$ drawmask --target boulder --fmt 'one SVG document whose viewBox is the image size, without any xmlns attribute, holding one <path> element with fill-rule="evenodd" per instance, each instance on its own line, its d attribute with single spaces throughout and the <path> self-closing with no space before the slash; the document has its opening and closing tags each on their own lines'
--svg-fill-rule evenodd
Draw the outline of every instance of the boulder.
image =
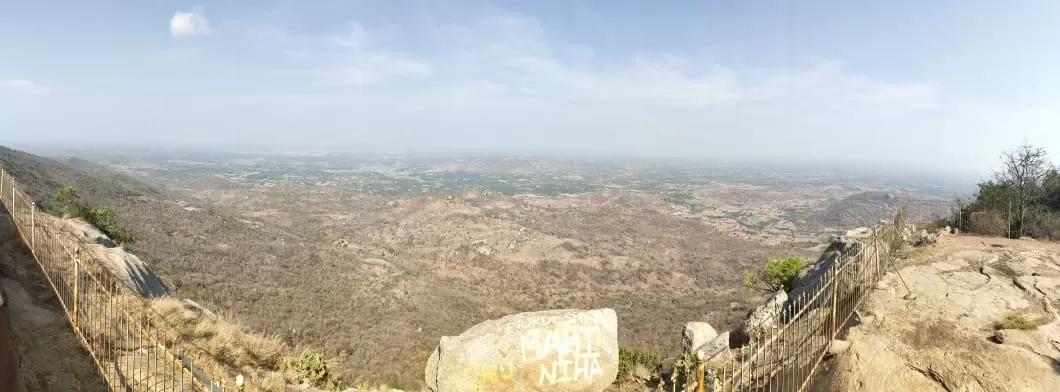
<svg viewBox="0 0 1060 392">
<path fill-rule="evenodd" d="M 568 309 L 521 313 L 483 322 L 454 337 L 442 337 L 438 346 L 428 360 L 425 370 L 425 382 L 430 390 L 436 392 L 505 392 L 516 391 L 539 392 L 601 392 L 613 383 L 618 373 L 619 351 L 617 337 L 617 316 L 613 308 L 590 310 Z"/>
<path fill-rule="evenodd" d="M 100 245 L 106 248 L 114 248 L 118 246 L 105 234 L 100 230 L 91 224 L 84 221 L 84 220 L 77 218 L 79 219 L 68 219 L 64 221 L 76 237 L 83 241 Z"/>
<path fill-rule="evenodd" d="M 329 392 L 304 383 L 303 384 L 293 385 L 286 385 L 286 392 Z M 364 389 L 350 388 L 342 390 L 342 392 L 404 392 L 403 390 L 390 388 L 391 389 L 381 389 L 373 387 L 369 389 Z"/>
<path fill-rule="evenodd" d="M 857 238 L 863 238 L 871 236 L 872 232 L 872 229 L 867 227 L 862 227 L 854 229 L 847 231 L 844 235 L 844 237 Z"/>
<path fill-rule="evenodd" d="M 1006 332 L 1003 330 L 997 330 L 992 337 L 994 342 L 1000 344 L 1004 344 L 1006 339 Z"/>
<path fill-rule="evenodd" d="M 126 252 L 121 248 L 102 249 L 97 260 L 116 278 L 142 297 L 149 298 L 162 298 L 169 296 L 168 289 L 160 279 L 147 264 L 134 254 Z"/>
<path fill-rule="evenodd" d="M 916 237 L 916 243 L 913 245 L 920 246 L 936 243 L 937 239 L 937 235 L 934 233 L 930 233 L 922 229 Z"/>
<path fill-rule="evenodd" d="M 842 340 L 832 340 L 829 345 L 828 352 L 829 354 L 836 355 L 844 352 L 848 350 L 850 346 L 850 342 Z"/>
<path fill-rule="evenodd" d="M 779 321 L 779 315 L 787 302 L 788 296 L 784 290 L 778 290 L 765 304 L 752 311 L 744 322 L 741 329 L 742 335 L 747 338 L 758 336 L 764 331 L 777 328 Z"/>
<path fill-rule="evenodd" d="M 684 352 L 691 352 L 710 342 L 715 339 L 718 335 L 716 331 L 709 323 L 703 322 L 689 322 L 684 327 L 682 331 L 682 348 Z"/>
<path fill-rule="evenodd" d="M 707 359 L 711 359 L 722 353 L 723 351 L 727 351 L 730 347 L 730 332 L 727 331 L 717 336 L 712 340 L 696 348 L 696 352 L 702 351 Z"/>
<path fill-rule="evenodd" d="M 915 234 L 913 230 L 908 226 L 903 226 L 901 230 L 900 236 L 903 241 L 903 242 L 910 243 L 912 242 L 914 234 Z"/>
<path fill-rule="evenodd" d="M 674 370 L 678 358 L 671 357 L 669 358 L 663 359 L 660 363 L 659 369 L 659 373 L 664 374 L 671 374 Z"/>
<path fill-rule="evenodd" d="M 951 234 L 953 229 L 949 226 L 944 226 L 946 227 L 939 228 L 936 232 L 936 237 L 943 237 L 943 236 Z"/>
<path fill-rule="evenodd" d="M 788 294 L 790 298 L 799 298 L 803 296 L 811 295 L 827 279 L 833 268 L 846 261 L 842 256 L 846 254 L 856 254 L 862 245 L 856 237 L 841 236 L 833 239 L 829 245 L 821 254 L 815 262 L 802 270 L 792 283 L 791 289 Z M 830 303 L 831 299 L 818 297 L 818 301 L 826 301 Z M 792 308 L 786 314 L 794 314 Z"/>
</svg>

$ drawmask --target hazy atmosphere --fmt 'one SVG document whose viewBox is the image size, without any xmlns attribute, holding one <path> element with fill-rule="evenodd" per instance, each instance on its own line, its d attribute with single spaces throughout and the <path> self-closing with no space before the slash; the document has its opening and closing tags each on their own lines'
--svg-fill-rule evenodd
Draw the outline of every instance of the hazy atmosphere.
<svg viewBox="0 0 1060 392">
<path fill-rule="evenodd" d="M 432 2 L 348 1 L 108 2 L 112 7 L 77 1 L 6 2 L 0 6 L 0 120 L 6 142 L 18 145 L 59 142 L 93 145 L 150 145 L 301 149 L 607 153 L 621 155 L 714 157 L 929 162 L 940 169 L 990 170 L 1001 146 L 1027 141 L 1048 146 L 1060 146 L 1060 79 L 1055 75 L 1060 44 L 1060 3 L 1050 1 L 1003 3 L 989 1 L 895 2 L 666 2 L 615 1 L 607 3 L 463 1 Z"/>
<path fill-rule="evenodd" d="M 1059 1 L 506 1 L 466 0 L 0 1 L 0 391 L 455 392 L 1060 391 L 1060 10 Z"/>
</svg>

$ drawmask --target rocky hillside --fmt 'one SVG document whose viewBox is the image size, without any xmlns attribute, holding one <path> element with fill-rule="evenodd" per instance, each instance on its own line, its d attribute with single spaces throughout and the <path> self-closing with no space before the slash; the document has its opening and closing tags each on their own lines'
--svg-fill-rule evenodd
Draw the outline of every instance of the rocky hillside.
<svg viewBox="0 0 1060 392">
<path fill-rule="evenodd" d="M 892 216 L 904 199 L 893 193 L 877 191 L 867 191 L 852 195 L 831 203 L 826 210 L 817 216 L 817 221 L 824 225 L 839 228 L 844 228 L 870 226 L 881 220 Z"/>
<path fill-rule="evenodd" d="M 159 196 L 159 190 L 143 182 L 122 174 L 104 170 L 80 159 L 71 159 L 65 163 L 59 160 L 47 158 L 0 146 L 0 165 L 14 175 L 25 192 L 37 202 L 40 207 L 47 209 L 50 205 L 51 198 L 57 188 L 64 186 L 74 186 L 84 199 L 93 203 L 112 205 L 115 201 L 142 196 Z"/>
<path fill-rule="evenodd" d="M 916 300 L 905 300 L 906 290 L 895 272 L 889 273 L 867 299 L 858 325 L 849 331 L 850 352 L 837 358 L 827 382 L 832 382 L 832 390 L 847 391 L 1060 391 L 1060 315 L 1056 312 L 1060 302 L 1060 245 L 1029 240 L 1013 240 L 964 236 L 943 236 L 936 244 L 919 250 L 903 263 L 899 273 L 915 294 Z"/>
<path fill-rule="evenodd" d="M 660 324 L 676 326 L 688 319 L 704 319 L 720 326 L 731 326 L 745 313 L 744 303 L 754 302 L 741 287 L 743 271 L 773 253 L 788 251 L 715 234 L 703 221 L 675 216 L 673 208 L 656 196 L 608 191 L 564 197 L 505 196 L 476 188 L 397 197 L 324 193 L 312 186 L 292 185 L 284 189 L 279 200 L 264 199 L 260 189 L 229 185 L 180 200 L 119 176 L 106 175 L 93 165 L 73 161 L 77 169 L 58 161 L 4 149 L 4 162 L 27 188 L 44 200 L 60 185 L 84 186 L 83 196 L 117 208 L 119 219 L 137 235 L 139 241 L 126 247 L 154 269 L 171 292 L 217 312 L 234 316 L 258 331 L 279 337 L 285 343 L 323 353 L 334 373 L 352 384 L 367 382 L 416 389 L 423 383 L 423 365 L 441 336 L 456 334 L 477 322 L 519 312 L 561 308 L 614 308 L 623 326 L 618 335 L 622 344 L 674 353 L 678 347 L 671 330 L 659 329 Z"/>
</svg>

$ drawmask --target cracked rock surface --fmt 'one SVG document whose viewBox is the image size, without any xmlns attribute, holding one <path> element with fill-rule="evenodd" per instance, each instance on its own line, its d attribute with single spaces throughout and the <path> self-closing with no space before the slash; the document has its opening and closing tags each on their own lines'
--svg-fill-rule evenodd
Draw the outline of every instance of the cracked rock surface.
<svg viewBox="0 0 1060 392">
<path fill-rule="evenodd" d="M 827 378 L 828 390 L 844 391 L 1060 391 L 1060 315 L 1056 310 L 1060 303 L 1060 244 L 964 236 L 944 236 L 935 247 L 918 250 L 911 259 L 898 261 L 901 275 L 918 297 L 914 301 L 904 300 L 905 291 L 893 270 L 883 278 L 886 289 L 872 291 L 866 299 L 862 311 L 877 315 L 875 322 L 852 328 L 846 339 L 852 343 L 848 351 L 835 358 Z M 1028 322 L 1024 328 L 1002 328 L 999 344 L 996 324 L 1007 317 L 1018 317 Z"/>
</svg>

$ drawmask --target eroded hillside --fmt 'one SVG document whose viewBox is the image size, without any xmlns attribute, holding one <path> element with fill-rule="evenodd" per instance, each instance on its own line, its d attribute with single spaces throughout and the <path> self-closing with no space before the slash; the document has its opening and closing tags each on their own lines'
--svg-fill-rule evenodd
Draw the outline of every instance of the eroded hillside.
<svg viewBox="0 0 1060 392">
<path fill-rule="evenodd" d="M 677 354 L 679 326 L 689 320 L 705 320 L 720 328 L 730 328 L 761 300 L 742 287 L 744 272 L 771 256 L 794 254 L 815 257 L 830 229 L 806 224 L 833 199 L 865 190 L 863 186 L 800 186 L 785 188 L 751 184 L 704 182 L 690 189 L 668 171 L 652 171 L 660 177 L 642 177 L 622 170 L 614 177 L 570 174 L 517 172 L 495 181 L 528 182 L 543 195 L 495 191 L 494 187 L 464 185 L 404 193 L 374 192 L 372 188 L 413 187 L 457 177 L 483 180 L 464 168 L 436 165 L 413 174 L 408 168 L 375 167 L 372 172 L 346 171 L 302 165 L 276 167 L 260 162 L 231 163 L 175 161 L 124 167 L 174 192 L 143 191 L 142 183 L 119 184 L 106 201 L 140 239 L 127 247 L 150 264 L 177 296 L 191 298 L 210 308 L 244 321 L 257 330 L 324 353 L 333 371 L 351 383 L 370 380 L 412 390 L 422 382 L 423 363 L 441 336 L 454 335 L 480 321 L 519 312 L 547 309 L 612 307 L 618 312 L 621 344 L 648 349 L 658 346 L 664 355 Z M 64 167 L 60 173 L 98 174 L 99 166 L 74 161 L 79 169 Z M 47 180 L 53 167 L 24 163 L 19 167 L 48 169 L 26 174 Z M 44 188 L 61 180 L 39 181 Z M 417 175 L 420 182 L 402 183 Z M 55 190 L 36 189 L 43 196 Z M 556 192 L 556 186 L 576 193 Z"/>
<path fill-rule="evenodd" d="M 503 196 L 475 190 L 402 198 L 361 197 L 343 202 L 347 209 L 329 211 L 317 206 L 336 205 L 317 199 L 310 203 L 247 211 L 240 217 L 227 216 L 196 206 L 152 200 L 125 205 L 128 216 L 167 216 L 165 220 L 129 220 L 152 264 L 176 291 L 240 315 L 256 328 L 322 349 L 349 380 L 392 373 L 386 381 L 408 387 L 421 380 L 422 365 L 440 336 L 456 334 L 477 322 L 523 311 L 571 307 L 580 308 L 613 307 L 619 312 L 623 344 L 675 350 L 674 331 L 659 329 L 658 325 L 678 325 L 689 319 L 703 319 L 729 327 L 743 315 L 745 301 L 753 302 L 741 286 L 744 270 L 776 251 L 755 243 L 712 234 L 712 229 L 695 220 L 674 216 L 666 204 L 651 198 L 606 193 L 560 199 Z"/>
</svg>

